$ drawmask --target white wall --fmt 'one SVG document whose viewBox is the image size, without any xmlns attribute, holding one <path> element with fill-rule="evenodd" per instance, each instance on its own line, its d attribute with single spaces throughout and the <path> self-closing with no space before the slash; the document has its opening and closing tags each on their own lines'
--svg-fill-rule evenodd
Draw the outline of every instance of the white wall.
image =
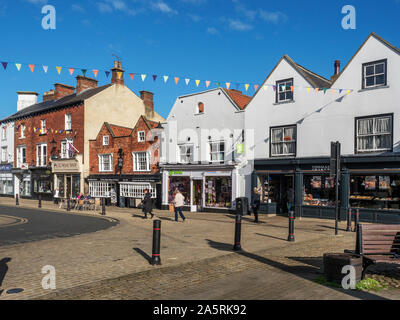
<svg viewBox="0 0 400 320">
<path fill-rule="evenodd" d="M 14 122 L 6 124 L 1 124 L 1 128 L 4 126 L 8 127 L 7 128 L 6 134 L 6 138 L 5 140 L 1 139 L 1 131 L 0 134 L 0 151 L 2 147 L 7 147 L 8 156 L 7 163 L 12 163 L 14 160 Z"/>
</svg>

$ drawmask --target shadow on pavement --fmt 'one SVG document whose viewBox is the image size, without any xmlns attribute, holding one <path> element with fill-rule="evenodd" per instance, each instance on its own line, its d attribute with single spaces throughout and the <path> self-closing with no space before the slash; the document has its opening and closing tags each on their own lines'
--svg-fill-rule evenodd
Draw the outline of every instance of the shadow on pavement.
<svg viewBox="0 0 400 320">
<path fill-rule="evenodd" d="M 315 274 L 321 273 L 320 268 L 316 266 L 318 259 L 312 260 L 311 258 L 295 257 L 290 258 L 296 261 L 302 262 L 308 261 L 309 266 L 290 266 L 285 264 L 281 262 L 275 261 L 270 259 L 253 253 L 248 252 L 241 250 L 243 251 L 236 251 L 235 253 L 242 256 L 252 259 L 280 270 L 286 272 L 290 273 L 298 277 L 300 277 L 306 280 L 313 281 L 315 278 Z M 327 287 L 334 290 L 335 290 L 353 297 L 365 300 L 389 300 L 382 297 L 368 292 L 352 290 L 345 290 L 341 288 Z M 233 246 L 225 243 L 216 242 L 212 240 L 206 239 L 211 247 L 223 251 L 233 251 Z M 303 261 L 300 259 L 304 259 Z"/>
<path fill-rule="evenodd" d="M 133 248 L 133 250 L 134 250 L 144 258 L 150 263 L 151 261 L 151 257 L 149 255 L 139 248 Z"/>
<path fill-rule="evenodd" d="M 254 222 L 254 216 L 252 215 L 245 215 L 247 216 L 242 216 L 242 221 L 250 222 L 256 224 L 264 224 L 267 222 L 261 221 L 260 221 L 257 223 Z M 227 217 L 234 220 L 236 219 L 236 215 L 232 214 L 234 215 L 227 215 L 229 214 L 225 215 Z M 259 217 L 260 219 L 260 214 Z"/>
<path fill-rule="evenodd" d="M 271 238 L 284 241 L 287 242 L 287 239 L 283 238 L 281 238 L 269 235 L 257 233 L 254 233 L 257 235 Z"/>
</svg>

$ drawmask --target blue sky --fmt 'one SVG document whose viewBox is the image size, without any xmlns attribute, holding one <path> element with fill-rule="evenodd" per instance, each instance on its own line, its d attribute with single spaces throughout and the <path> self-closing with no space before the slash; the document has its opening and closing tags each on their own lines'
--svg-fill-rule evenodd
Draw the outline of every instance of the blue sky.
<svg viewBox="0 0 400 320">
<path fill-rule="evenodd" d="M 328 78 L 333 74 L 333 61 L 339 59 L 345 65 L 372 30 L 396 46 L 400 46 L 399 24 L 400 0 L 382 0 L 378 2 L 369 0 L 301 1 L 292 0 L 280 1 L 224 0 L 90 0 L 86 1 L 34 0 L 0 0 L 0 27 L 1 31 L 0 61 L 23 63 L 19 73 L 14 65 L 8 65 L 6 72 L 0 64 L 0 119 L 16 111 L 17 91 L 35 91 L 42 94 L 58 82 L 75 85 L 77 70 L 72 78 L 65 67 L 59 76 L 55 66 L 105 70 L 111 68 L 114 60 L 113 53 L 121 57 L 124 69 L 128 72 L 148 75 L 144 83 L 137 74 L 132 82 L 127 74 L 124 81 L 137 95 L 140 90 L 154 91 L 156 109 L 163 117 L 167 116 L 177 96 L 206 89 L 203 80 L 197 89 L 193 79 L 187 87 L 183 78 L 228 82 L 237 83 L 261 83 L 279 60 L 283 54 L 287 54 L 298 63 Z M 357 17 L 357 30 L 344 30 L 341 26 L 342 15 L 341 10 L 346 3 L 355 6 Z M 40 24 L 44 16 L 41 12 L 44 4 L 52 4 L 56 9 L 56 30 L 44 30 Z M 99 85 L 108 83 L 104 73 L 98 73 Z M 28 69 L 28 63 L 37 65 L 34 74 Z M 42 65 L 50 66 L 47 74 L 43 73 Z M 163 74 L 170 77 L 166 85 L 162 79 Z M 181 78 L 177 86 L 172 78 L 176 76 Z M 156 74 L 160 77 L 153 83 L 152 74 Z M 249 89 L 249 94 L 254 94 L 254 89 Z M 215 87 L 215 81 L 210 87 Z"/>
</svg>

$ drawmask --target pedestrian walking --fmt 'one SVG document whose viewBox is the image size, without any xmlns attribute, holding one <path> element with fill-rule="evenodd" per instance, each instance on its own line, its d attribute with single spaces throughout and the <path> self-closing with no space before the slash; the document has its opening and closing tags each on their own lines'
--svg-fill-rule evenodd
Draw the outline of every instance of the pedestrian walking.
<svg viewBox="0 0 400 320">
<path fill-rule="evenodd" d="M 257 188 L 254 188 L 254 192 L 256 196 L 255 197 L 251 205 L 252 210 L 255 218 L 254 222 L 256 223 L 260 222 L 258 220 L 258 211 L 260 207 L 260 200 L 258 195 L 258 191 Z"/>
<path fill-rule="evenodd" d="M 185 216 L 183 214 L 184 198 L 184 197 L 177 187 L 176 189 L 173 201 L 175 212 L 175 221 L 178 222 L 178 212 L 183 221 L 183 223 L 186 219 Z"/>
<path fill-rule="evenodd" d="M 60 189 L 56 188 L 54 194 L 54 204 L 55 204 L 57 205 L 59 201 L 59 190 Z"/>
<path fill-rule="evenodd" d="M 154 215 L 152 212 L 153 208 L 153 202 L 150 194 L 148 189 L 145 189 L 144 192 L 144 197 L 142 201 L 142 210 L 144 214 L 144 219 L 147 219 L 147 216 L 148 212 L 151 216 L 151 219 L 153 219 Z"/>
</svg>

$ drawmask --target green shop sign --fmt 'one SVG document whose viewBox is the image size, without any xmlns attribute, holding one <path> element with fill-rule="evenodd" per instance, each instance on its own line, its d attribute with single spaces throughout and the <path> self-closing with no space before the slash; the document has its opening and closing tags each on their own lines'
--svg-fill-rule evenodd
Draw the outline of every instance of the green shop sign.
<svg viewBox="0 0 400 320">
<path fill-rule="evenodd" d="M 181 171 L 169 171 L 169 174 L 170 176 L 175 175 L 181 175 L 184 173 Z"/>
<path fill-rule="evenodd" d="M 243 152 L 243 144 L 238 144 L 237 147 L 237 152 L 238 154 L 242 154 Z"/>
</svg>

